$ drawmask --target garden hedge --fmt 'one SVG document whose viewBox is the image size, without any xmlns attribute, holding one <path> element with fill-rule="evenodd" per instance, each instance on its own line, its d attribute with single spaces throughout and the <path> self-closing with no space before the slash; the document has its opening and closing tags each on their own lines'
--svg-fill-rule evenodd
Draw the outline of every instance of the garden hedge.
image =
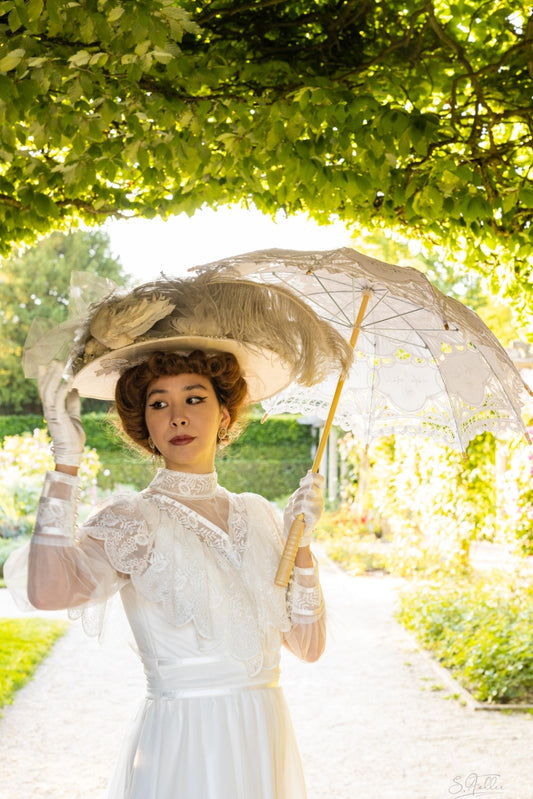
<svg viewBox="0 0 533 799">
<path fill-rule="evenodd" d="M 312 449 L 315 443 L 310 427 L 299 423 L 295 417 L 282 417 L 270 419 L 263 425 L 257 414 L 251 418 L 239 439 L 217 456 L 216 466 L 220 483 L 232 491 L 251 491 L 260 493 L 270 500 L 287 496 L 297 487 L 299 480 L 312 465 Z M 91 412 L 83 415 L 83 424 L 87 437 L 87 446 L 96 449 L 102 465 L 97 482 L 104 490 L 113 490 L 118 484 L 139 489 L 145 486 L 155 471 L 149 457 L 144 456 L 131 449 L 119 436 L 112 414 Z M 0 441 L 6 436 L 30 432 L 37 427 L 46 427 L 43 418 L 37 415 L 20 415 L 16 416 L 0 416 Z"/>
</svg>

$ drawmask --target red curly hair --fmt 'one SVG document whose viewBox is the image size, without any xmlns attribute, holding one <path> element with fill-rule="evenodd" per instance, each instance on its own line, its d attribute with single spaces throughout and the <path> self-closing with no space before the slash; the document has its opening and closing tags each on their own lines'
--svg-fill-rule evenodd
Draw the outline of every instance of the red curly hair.
<svg viewBox="0 0 533 799">
<path fill-rule="evenodd" d="M 147 390 L 150 384 L 159 377 L 189 373 L 209 377 L 219 404 L 227 409 L 230 416 L 229 430 L 235 431 L 235 426 L 246 403 L 247 391 L 247 384 L 241 373 L 239 365 L 234 355 L 230 353 L 207 355 L 202 351 L 196 350 L 187 355 L 176 353 L 155 352 L 144 362 L 127 370 L 118 380 L 115 391 L 115 405 L 121 424 L 122 432 L 137 445 L 148 452 L 153 452 L 148 443 L 149 435 L 145 419 L 145 410 Z M 229 441 L 222 440 L 219 445 L 223 445 Z"/>
</svg>

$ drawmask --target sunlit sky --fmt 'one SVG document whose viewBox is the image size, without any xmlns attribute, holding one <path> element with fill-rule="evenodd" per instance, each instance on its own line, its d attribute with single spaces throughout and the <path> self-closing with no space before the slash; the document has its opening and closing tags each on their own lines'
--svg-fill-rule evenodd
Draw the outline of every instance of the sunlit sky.
<svg viewBox="0 0 533 799">
<path fill-rule="evenodd" d="M 164 222 L 160 219 L 148 220 L 108 221 L 102 228 L 110 235 L 112 253 L 119 258 L 125 271 L 133 276 L 135 282 L 148 281 L 162 272 L 168 275 L 182 276 L 189 268 L 233 255 L 261 249 L 275 248 L 309 250 L 324 250 L 353 245 L 349 231 L 341 222 L 324 226 L 309 220 L 304 214 L 286 218 L 278 214 L 276 221 L 254 209 L 229 208 L 225 207 L 218 210 L 209 209 L 201 210 L 191 217 L 182 214 Z"/>
</svg>

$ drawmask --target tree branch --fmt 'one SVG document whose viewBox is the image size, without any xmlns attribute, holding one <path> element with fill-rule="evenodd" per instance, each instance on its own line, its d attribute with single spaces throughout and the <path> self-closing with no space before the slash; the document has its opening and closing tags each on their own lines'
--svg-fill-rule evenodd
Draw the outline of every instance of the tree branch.
<svg viewBox="0 0 533 799">
<path fill-rule="evenodd" d="M 530 77 L 533 81 L 533 51 L 532 47 L 533 31 L 533 12 L 529 17 L 526 28 L 525 43 L 526 52 L 527 60 L 527 64 Z"/>
<path fill-rule="evenodd" d="M 456 53 L 459 61 L 465 68 L 471 80 L 477 96 L 479 104 L 485 107 L 492 116 L 493 111 L 485 98 L 484 93 L 476 72 L 466 57 L 463 50 L 458 43 L 447 34 L 437 20 L 431 0 L 426 0 L 425 4 L 432 27 L 439 38 L 443 42 Z M 455 80 L 461 80 L 460 76 Z M 476 107 L 476 117 L 478 112 Z"/>
</svg>

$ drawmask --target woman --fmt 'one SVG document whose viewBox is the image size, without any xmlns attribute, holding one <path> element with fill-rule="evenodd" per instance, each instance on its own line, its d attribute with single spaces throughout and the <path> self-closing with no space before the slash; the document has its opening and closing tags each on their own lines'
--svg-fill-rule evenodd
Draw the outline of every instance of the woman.
<svg viewBox="0 0 533 799">
<path fill-rule="evenodd" d="M 56 471 L 47 475 L 29 553 L 28 594 L 32 606 L 44 609 L 77 608 L 89 611 L 119 589 L 147 676 L 147 696 L 120 757 L 108 796 L 114 799 L 297 799 L 305 796 L 304 780 L 291 724 L 278 681 L 281 643 L 305 660 L 317 660 L 325 645 L 324 603 L 308 541 L 322 508 L 321 477 L 308 474 L 290 500 L 285 526 L 267 501 L 255 494 L 234 495 L 217 485 L 214 461 L 217 446 L 228 441 L 247 397 L 247 387 L 234 354 L 194 352 L 188 355 L 158 352 L 123 373 L 116 386 L 116 406 L 125 434 L 145 450 L 162 457 L 164 465 L 144 492 L 114 496 L 91 516 L 74 537 L 76 475 L 86 441 L 80 421 L 78 393 L 61 380 L 62 364 L 41 371 L 39 385 L 45 414 L 53 440 Z M 296 514 L 303 512 L 306 525 L 288 594 L 273 583 L 283 544 L 283 534 Z"/>
<path fill-rule="evenodd" d="M 71 306 L 80 313 L 54 329 L 39 319 L 30 331 L 22 360 L 27 378 L 36 376 L 52 441 L 56 470 L 47 474 L 30 546 L 14 553 L 5 565 L 6 580 L 15 596 L 22 583 L 26 607 L 49 609 L 70 608 L 71 615 L 83 617 L 86 630 L 97 633 L 107 599 L 119 591 L 147 676 L 147 696 L 122 751 L 108 794 L 109 799 L 304 799 L 305 787 L 293 731 L 278 681 L 281 644 L 306 661 L 319 658 L 325 643 L 324 605 L 316 565 L 309 548 L 310 535 L 322 509 L 322 478 L 309 473 L 289 500 L 283 521 L 268 501 L 255 494 L 233 494 L 218 486 L 214 465 L 215 451 L 234 434 L 242 408 L 279 392 L 292 381 L 311 386 L 331 371 L 347 370 L 353 352 L 346 341 L 287 289 L 208 274 L 182 280 L 162 277 L 125 295 L 79 272 L 72 287 Z M 85 449 L 79 395 L 114 401 L 125 433 L 139 447 L 162 459 L 163 464 L 146 490 L 112 496 L 76 530 L 77 472 Z M 303 514 L 305 527 L 288 591 L 274 584 L 285 536 L 294 517 Z"/>
</svg>

